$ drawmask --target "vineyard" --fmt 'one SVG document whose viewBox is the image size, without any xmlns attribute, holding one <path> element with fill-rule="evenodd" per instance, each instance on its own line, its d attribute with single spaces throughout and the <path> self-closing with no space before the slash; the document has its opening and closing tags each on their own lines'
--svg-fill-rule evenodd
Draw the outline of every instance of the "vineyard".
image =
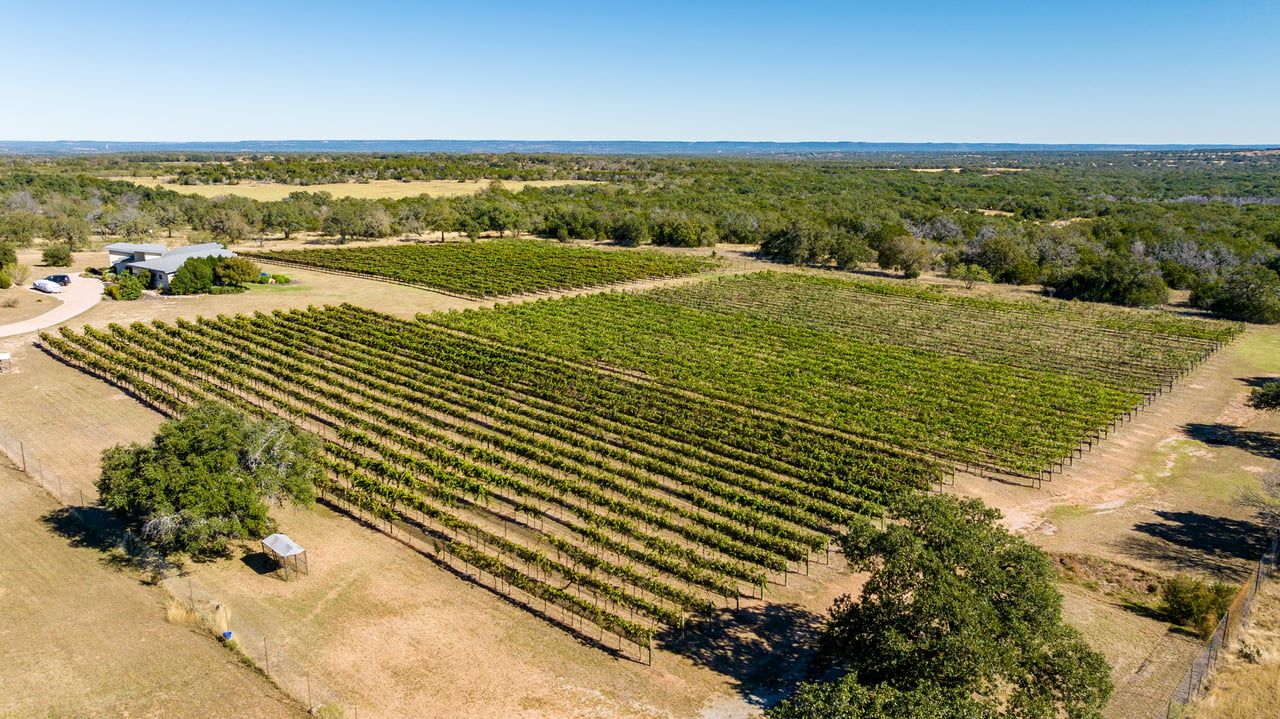
<svg viewBox="0 0 1280 719">
<path fill-rule="evenodd" d="M 642 250 L 610 251 L 561 245 L 547 242 L 513 240 L 463 244 L 388 246 L 336 249 L 285 250 L 245 254 L 270 262 L 384 279 L 475 297 L 493 297 L 606 285 L 627 281 L 687 275 L 711 269 L 717 264 L 715 260 Z"/>
<path fill-rule="evenodd" d="M 252 315 L 42 333 L 42 348 L 65 362 L 116 384 L 174 415 L 202 399 L 220 400 L 262 415 L 288 417 L 323 438 L 328 472 L 320 488 L 329 501 L 390 531 L 533 611 L 604 643 L 606 636 L 646 648 L 663 629 L 683 627 L 690 616 L 758 596 L 820 557 L 853 515 L 877 516 L 901 494 L 929 487 L 960 468 L 1036 477 L 1095 443 L 1115 422 L 1171 386 L 1240 328 L 1155 314 L 970 300 L 922 290 L 764 273 L 636 294 L 609 293 L 426 316 L 408 322 L 350 305 Z"/>
<path fill-rule="evenodd" d="M 477 569 L 505 592 L 534 609 L 550 606 L 598 629 L 645 647 L 661 628 L 682 626 L 690 614 L 732 604 L 803 568 L 853 513 L 876 516 L 897 493 L 926 487 L 943 476 L 940 464 L 884 445 L 650 383 L 346 306 L 319 310 L 86 329 L 42 335 L 42 347 L 69 363 L 121 385 L 172 414 L 202 399 L 215 398 L 264 415 L 288 416 L 324 437 L 329 478 L 321 489 L 334 501 L 419 538 L 425 550 Z"/>
<path fill-rule="evenodd" d="M 420 317 L 424 321 L 507 344 L 642 375 L 660 383 L 799 420 L 805 418 L 859 440 L 881 442 L 953 466 L 1039 478 L 1091 446 L 1120 420 L 1173 386 L 1174 381 L 1239 332 L 1239 326 L 1127 311 L 1077 310 L 1075 306 L 967 300 L 916 289 L 779 274 L 761 274 L 635 294 L 612 293 Z"/>
<path fill-rule="evenodd" d="M 695 309 L 756 317 L 797 327 L 833 333 L 862 342 L 884 343 L 1025 369 L 1061 372 L 1096 381 L 1117 390 L 1149 393 L 1168 388 L 1171 375 L 1199 363 L 1211 351 L 1240 333 L 1239 324 L 1205 320 L 1192 320 L 1165 313 L 1141 313 L 1099 304 L 1080 305 L 1044 300 L 1037 302 L 1006 302 L 944 294 L 940 291 L 900 284 L 849 281 L 787 273 L 760 273 L 648 293 L 655 299 Z"/>
</svg>

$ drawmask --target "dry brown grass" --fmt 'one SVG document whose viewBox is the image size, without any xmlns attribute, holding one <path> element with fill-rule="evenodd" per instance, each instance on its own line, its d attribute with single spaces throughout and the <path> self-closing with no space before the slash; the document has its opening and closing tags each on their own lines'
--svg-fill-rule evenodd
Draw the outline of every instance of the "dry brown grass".
<svg viewBox="0 0 1280 719">
<path fill-rule="evenodd" d="M 59 506 L 43 491 L 5 464 L 0 469 L 0 516 L 4 516 L 4 531 L 0 533 L 0 646 L 5 654 L 0 666 L 0 717 L 300 717 L 305 714 L 260 676 L 239 664 L 214 639 L 166 621 L 162 592 L 103 564 L 100 551 L 79 545 L 77 527 L 53 515 Z"/>
<path fill-rule="evenodd" d="M 0 291 L 0 325 L 18 322 L 38 316 L 60 305 L 62 301 L 51 295 L 45 295 L 31 290 L 25 287 L 14 286 L 8 289 Z"/>
<path fill-rule="evenodd" d="M 1224 656 L 1211 676 L 1207 693 L 1193 709 L 1191 716 L 1195 719 L 1255 719 L 1261 717 L 1275 716 L 1280 703 L 1280 579 L 1273 577 L 1256 597 L 1250 615 L 1250 625 Z"/>
<path fill-rule="evenodd" d="M 365 199 L 396 199 L 426 194 L 433 197 L 450 197 L 474 194 L 488 187 L 490 180 L 463 181 L 445 180 L 413 181 L 373 180 L 366 183 L 338 183 L 301 186 L 267 182 L 246 181 L 236 185 L 184 185 L 167 182 L 168 178 L 144 177 L 113 177 L 108 179 L 123 180 L 146 186 L 156 185 L 182 193 L 210 197 L 234 195 L 261 201 L 279 201 L 293 192 L 328 192 L 335 196 Z M 503 183 L 507 189 L 516 192 L 526 187 L 546 187 L 595 183 L 578 180 L 547 180 L 543 181 L 512 181 Z"/>
</svg>

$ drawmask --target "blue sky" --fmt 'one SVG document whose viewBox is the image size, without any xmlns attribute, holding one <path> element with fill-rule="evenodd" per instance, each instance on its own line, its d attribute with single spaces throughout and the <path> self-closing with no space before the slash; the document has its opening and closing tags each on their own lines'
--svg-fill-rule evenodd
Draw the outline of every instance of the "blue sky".
<svg viewBox="0 0 1280 719">
<path fill-rule="evenodd" d="M 383 2 L 77 2 L 0 0 L 5 35 L 0 51 L 0 140 L 471 139 L 1166 143 L 1280 144 L 1280 3 L 1275 0 L 1012 2 L 663 2 Z"/>
</svg>

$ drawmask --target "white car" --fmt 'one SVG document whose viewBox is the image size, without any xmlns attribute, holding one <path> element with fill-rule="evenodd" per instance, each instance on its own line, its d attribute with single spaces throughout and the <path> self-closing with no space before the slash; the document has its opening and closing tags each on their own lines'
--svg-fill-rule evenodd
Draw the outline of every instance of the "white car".
<svg viewBox="0 0 1280 719">
<path fill-rule="evenodd" d="M 48 279 L 41 279 L 33 282 L 33 288 L 46 293 L 55 294 L 62 292 L 62 287 L 58 283 Z"/>
</svg>

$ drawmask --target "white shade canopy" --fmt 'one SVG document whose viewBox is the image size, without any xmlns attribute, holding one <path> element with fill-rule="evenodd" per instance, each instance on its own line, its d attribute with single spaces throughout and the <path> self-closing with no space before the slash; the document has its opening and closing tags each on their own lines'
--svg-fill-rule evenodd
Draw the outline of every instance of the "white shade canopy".
<svg viewBox="0 0 1280 719">
<path fill-rule="evenodd" d="M 281 557 L 288 557 L 303 553 L 305 550 L 286 535 L 277 533 L 269 536 L 262 540 L 262 544 L 269 548 L 272 552 Z"/>
</svg>

